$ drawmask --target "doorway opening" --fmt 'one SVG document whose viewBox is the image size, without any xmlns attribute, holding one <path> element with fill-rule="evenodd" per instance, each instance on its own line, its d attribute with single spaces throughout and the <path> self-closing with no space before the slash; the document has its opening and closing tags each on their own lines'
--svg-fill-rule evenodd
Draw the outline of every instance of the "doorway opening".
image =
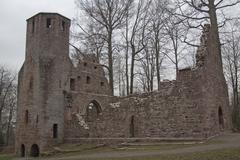
<svg viewBox="0 0 240 160">
<path fill-rule="evenodd" d="M 21 157 L 25 157 L 25 145 L 23 143 L 21 146 Z"/>
<path fill-rule="evenodd" d="M 218 117 L 220 130 L 223 130 L 224 128 L 224 121 L 223 112 L 221 107 L 219 107 L 218 112 Z"/>
<path fill-rule="evenodd" d="M 134 116 L 131 116 L 130 121 L 130 137 L 135 137 L 135 134 L 134 127 L 135 129 L 134 125 L 135 127 L 134 120 L 135 122 L 134 118 L 135 120 Z"/>
<path fill-rule="evenodd" d="M 39 157 L 39 148 L 37 144 L 33 144 L 31 148 L 31 153 L 30 151 L 31 155 L 30 153 L 31 157 Z"/>
</svg>

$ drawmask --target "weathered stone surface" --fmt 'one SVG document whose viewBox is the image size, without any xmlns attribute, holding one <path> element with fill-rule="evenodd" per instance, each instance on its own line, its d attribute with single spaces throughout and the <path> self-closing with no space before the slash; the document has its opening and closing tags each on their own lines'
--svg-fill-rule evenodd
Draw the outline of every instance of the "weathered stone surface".
<svg viewBox="0 0 240 160">
<path fill-rule="evenodd" d="M 26 58 L 24 64 L 19 73 L 18 104 L 16 139 L 16 153 L 20 155 L 22 146 L 25 146 L 26 154 L 30 154 L 32 145 L 37 144 L 41 152 L 54 145 L 67 142 L 102 142 L 106 140 L 109 143 L 116 141 L 120 142 L 131 139 L 146 139 L 147 142 L 149 138 L 178 138 L 185 139 L 194 138 L 198 139 L 210 137 L 219 133 L 224 129 L 229 129 L 231 126 L 227 88 L 220 61 L 220 54 L 214 48 L 211 43 L 212 35 L 210 24 L 205 26 L 201 39 L 201 43 L 196 55 L 197 63 L 195 69 L 187 68 L 179 71 L 176 81 L 162 82 L 160 91 L 127 96 L 128 97 L 116 97 L 110 96 L 110 89 L 102 67 L 95 56 L 91 55 L 86 55 L 75 68 L 70 60 L 68 49 L 70 20 L 58 14 L 50 13 L 40 13 L 27 20 L 27 31 Z M 49 19 L 51 19 L 51 23 L 49 27 Z M 89 138 L 89 140 L 82 140 L 85 138 Z"/>
</svg>

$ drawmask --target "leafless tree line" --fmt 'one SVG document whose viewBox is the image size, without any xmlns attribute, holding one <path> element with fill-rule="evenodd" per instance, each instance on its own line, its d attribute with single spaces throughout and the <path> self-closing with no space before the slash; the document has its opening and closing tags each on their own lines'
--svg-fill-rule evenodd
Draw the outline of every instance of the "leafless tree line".
<svg viewBox="0 0 240 160">
<path fill-rule="evenodd" d="M 225 75 L 228 82 L 229 86 L 231 101 L 233 112 L 233 117 L 232 115 L 233 120 L 234 128 L 238 130 L 240 129 L 240 124 L 239 114 L 240 109 L 239 102 L 239 94 L 240 86 L 239 88 L 240 78 L 240 72 L 239 74 L 240 68 L 240 31 L 239 27 L 240 23 L 240 19 L 234 19 L 232 20 L 227 22 L 222 34 L 222 47 L 223 59 Z"/>
<path fill-rule="evenodd" d="M 6 67 L 2 66 L 0 66 L 0 145 L 8 145 L 9 143 L 13 143 L 13 139 L 14 139 L 13 135 L 14 133 L 13 129 L 15 124 L 16 115 L 17 95 L 17 89 L 16 74 L 15 74 Z"/>
<path fill-rule="evenodd" d="M 237 5 L 240 1 L 236 0 L 222 1 L 224 0 L 164 0 L 75 0 L 80 15 L 76 16 L 74 22 L 76 30 L 72 33 L 75 44 L 79 43 L 78 45 L 78 52 L 93 53 L 97 55 L 106 65 L 109 82 L 112 89 L 112 94 L 119 89 L 117 94 L 124 95 L 128 95 L 140 91 L 148 92 L 160 88 L 160 83 L 170 66 L 174 67 L 176 75 L 179 69 L 186 64 L 190 64 L 194 61 L 192 57 L 194 49 L 189 49 L 192 47 L 197 47 L 197 42 L 188 37 L 192 36 L 191 31 L 198 29 L 195 34 L 201 30 L 204 23 L 211 23 L 214 29 L 215 34 L 214 41 L 216 49 L 221 53 L 221 44 L 219 36 L 219 28 L 223 26 L 230 17 L 225 14 L 224 9 Z M 195 35 L 192 37 L 199 37 Z"/>
<path fill-rule="evenodd" d="M 74 21 L 73 42 L 78 49 L 78 53 L 74 54 L 76 58 L 79 52 L 96 54 L 101 60 L 101 62 L 105 64 L 112 93 L 116 92 L 122 96 L 128 95 L 137 92 L 150 92 L 156 89 L 160 89 L 161 81 L 167 77 L 176 77 L 180 68 L 187 66 L 193 66 L 195 59 L 194 54 L 198 45 L 199 34 L 204 24 L 210 23 L 214 32 L 213 45 L 219 54 L 220 62 L 224 62 L 224 69 L 226 77 L 229 81 L 231 92 L 233 96 L 232 100 L 235 111 L 239 116 L 239 69 L 238 40 L 237 27 L 239 23 L 233 20 L 237 19 L 237 14 L 233 15 L 229 15 L 226 11 L 239 4 L 240 0 L 230 0 L 226 1 L 220 0 L 143 0 L 75 0 L 80 15 L 77 15 Z"/>
</svg>

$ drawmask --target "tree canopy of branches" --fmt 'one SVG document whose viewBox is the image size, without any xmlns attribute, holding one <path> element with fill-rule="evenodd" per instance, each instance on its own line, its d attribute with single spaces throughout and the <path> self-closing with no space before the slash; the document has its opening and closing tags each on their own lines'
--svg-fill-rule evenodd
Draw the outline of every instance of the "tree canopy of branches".
<svg viewBox="0 0 240 160">
<path fill-rule="evenodd" d="M 190 64 L 194 56 L 194 49 L 190 49 L 198 46 L 196 42 L 189 39 L 191 37 L 199 37 L 191 30 L 198 29 L 202 29 L 204 23 L 211 23 L 212 31 L 215 33 L 213 39 L 213 44 L 220 63 L 222 63 L 221 50 L 221 42 L 219 34 L 220 30 L 227 22 L 230 18 L 225 12 L 225 10 L 240 3 L 239 0 L 230 0 L 226 1 L 220 0 L 165 0 L 161 1 L 157 0 L 99 0 L 75 0 L 78 9 L 83 15 L 76 17 L 75 25 L 81 32 L 74 34 L 73 38 L 80 39 L 81 43 L 74 48 L 79 54 L 88 53 L 92 53 L 97 55 L 103 63 L 108 75 L 109 83 L 113 94 L 115 89 L 119 95 L 128 95 L 138 91 L 150 92 L 156 89 L 160 89 L 162 79 L 175 77 L 168 72 L 172 72 L 178 73 L 179 68 L 185 67 L 182 60 L 184 60 L 186 64 Z"/>
<path fill-rule="evenodd" d="M 240 35 L 239 24 L 240 24 L 239 20 L 233 20 L 228 22 L 226 27 L 227 29 L 222 36 L 223 46 L 222 44 L 223 58 L 225 73 L 226 77 L 229 82 L 232 95 L 233 95 L 232 99 L 233 113 L 233 124 L 235 129 L 240 130 L 240 111 L 239 106 L 240 108 L 239 99 L 239 91 L 240 73 L 239 75 L 240 67 Z"/>
<path fill-rule="evenodd" d="M 106 35 L 105 36 L 105 40 L 107 44 L 108 68 L 109 82 L 111 88 L 112 94 L 114 94 L 113 65 L 113 35 L 115 30 L 122 28 L 122 27 L 125 22 L 127 13 L 133 2 L 132 0 L 75 0 L 76 3 L 79 8 L 84 11 L 85 15 L 87 16 L 99 26 L 103 27 L 105 30 Z"/>
</svg>

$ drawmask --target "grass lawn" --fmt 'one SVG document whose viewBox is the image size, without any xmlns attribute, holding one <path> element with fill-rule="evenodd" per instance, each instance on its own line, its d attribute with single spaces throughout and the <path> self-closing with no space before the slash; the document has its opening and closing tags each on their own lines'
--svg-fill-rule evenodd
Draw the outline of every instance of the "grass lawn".
<svg viewBox="0 0 240 160">
<path fill-rule="evenodd" d="M 116 147 L 104 146 L 96 147 L 96 145 L 89 145 L 65 146 L 65 145 L 60 147 L 61 149 L 61 150 L 54 153 L 54 151 L 53 150 L 53 154 L 45 153 L 45 157 L 46 156 L 50 155 L 50 157 L 60 157 L 64 155 L 65 156 L 72 156 L 81 154 L 82 155 L 94 153 L 99 153 L 104 152 L 108 153 L 109 152 L 128 152 L 135 151 L 139 152 L 144 151 L 150 151 L 159 150 L 163 151 L 164 150 L 168 150 L 182 148 L 191 147 L 196 145 L 203 145 L 201 144 L 185 144 L 187 145 L 179 144 L 159 144 L 161 145 L 157 145 L 139 146 L 130 146 Z"/>
<path fill-rule="evenodd" d="M 104 153 L 120 151 L 121 152 L 128 152 L 135 151 L 133 152 L 151 151 L 155 151 L 159 150 L 160 151 L 176 149 L 181 148 L 186 148 L 190 147 L 206 145 L 213 144 L 220 144 L 224 142 L 217 140 L 212 140 L 202 144 L 165 144 L 149 145 L 145 145 L 123 146 L 119 147 L 101 146 L 97 146 L 93 144 L 78 145 L 66 144 L 59 146 L 59 150 L 54 150 L 47 152 L 42 155 L 45 157 L 54 157 L 69 156 L 82 155 L 94 153 L 97 153 L 106 152 Z"/>
<path fill-rule="evenodd" d="M 0 153 L 0 160 L 12 160 L 13 158 L 13 156 L 11 155 L 1 155 Z"/>
<path fill-rule="evenodd" d="M 129 158 L 114 158 L 108 159 L 104 158 L 98 159 L 93 159 L 96 160 L 240 160 L 240 148 L 230 148 L 232 149 L 227 149 L 217 150 L 205 152 L 196 153 L 180 154 L 173 155 L 157 156 L 147 157 Z"/>
</svg>

